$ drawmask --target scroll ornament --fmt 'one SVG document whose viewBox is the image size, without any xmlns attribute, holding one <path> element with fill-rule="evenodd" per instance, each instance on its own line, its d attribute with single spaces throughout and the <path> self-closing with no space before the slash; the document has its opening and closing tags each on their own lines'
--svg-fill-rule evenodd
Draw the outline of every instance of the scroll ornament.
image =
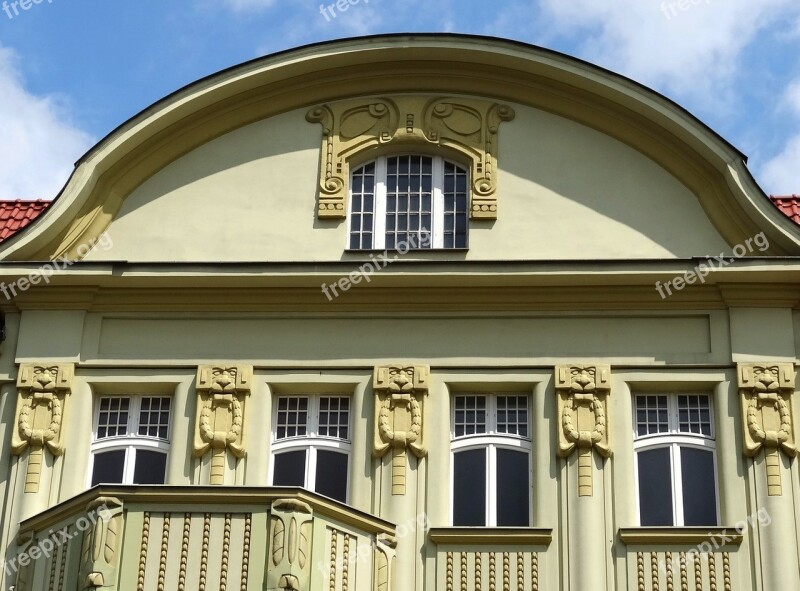
<svg viewBox="0 0 800 591">
<path fill-rule="evenodd" d="M 384 456 L 391 448 L 392 452 L 392 495 L 404 495 L 406 488 L 406 449 L 420 459 L 427 454 L 423 441 L 423 425 L 424 397 L 428 391 L 429 366 L 397 365 L 375 367 L 373 387 L 377 397 L 376 403 L 375 436 L 373 455 L 378 458 Z"/>
<path fill-rule="evenodd" d="M 764 450 L 766 463 L 768 496 L 782 496 L 780 451 L 793 459 L 797 453 L 794 435 L 792 400 L 795 384 L 795 371 L 792 363 L 761 363 L 759 364 L 738 364 L 738 383 L 744 421 L 744 450 L 746 455 L 752 457 Z"/>
<path fill-rule="evenodd" d="M 243 441 L 245 421 L 245 400 L 251 389 L 252 375 L 252 366 L 217 365 L 219 366 L 199 366 L 197 377 L 197 387 L 198 399 L 194 449 L 195 457 L 203 457 L 210 449 L 212 454 L 210 477 L 210 485 L 223 485 L 228 450 L 237 458 L 243 458 L 246 454 Z"/>
<path fill-rule="evenodd" d="M 335 102 L 318 106 L 310 110 L 306 116 L 307 121 L 321 124 L 322 128 L 318 213 L 319 218 L 346 218 L 346 199 L 349 191 L 350 159 L 360 153 L 387 145 L 397 145 L 398 149 L 442 147 L 456 153 L 471 164 L 472 194 L 470 210 L 472 218 L 497 219 L 497 170 L 498 136 L 500 124 L 515 119 L 515 112 L 510 106 L 476 99 L 405 95 L 388 98 L 368 98 Z"/>
<path fill-rule="evenodd" d="M 28 459 L 24 493 L 37 493 L 39 489 L 45 448 L 54 456 L 61 456 L 64 451 L 62 433 L 65 399 L 71 392 L 75 364 L 21 364 L 19 372 L 17 386 L 19 394 L 18 399 L 16 421 L 17 428 L 14 432 L 11 451 L 16 455 L 21 455 L 26 449 L 30 450 Z"/>
<path fill-rule="evenodd" d="M 557 366 L 555 387 L 558 395 L 558 415 L 560 419 L 561 427 L 558 431 L 558 447 L 560 457 L 569 457 L 577 448 L 578 454 L 578 491 L 580 497 L 593 495 L 593 462 L 592 449 L 596 450 L 604 458 L 611 457 L 608 435 L 608 413 L 607 398 L 610 392 L 610 367 L 606 365 Z"/>
<path fill-rule="evenodd" d="M 272 502 L 270 521 L 270 549 L 266 589 L 286 591 L 310 591 L 311 563 L 310 559 L 313 529 L 313 512 L 310 506 L 300 501 L 292 499 L 283 499 Z"/>
</svg>

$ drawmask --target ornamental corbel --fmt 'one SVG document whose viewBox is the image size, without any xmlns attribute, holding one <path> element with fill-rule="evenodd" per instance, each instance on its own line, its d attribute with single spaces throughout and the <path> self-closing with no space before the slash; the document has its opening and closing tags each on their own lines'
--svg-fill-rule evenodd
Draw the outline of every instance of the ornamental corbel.
<svg viewBox="0 0 800 591">
<path fill-rule="evenodd" d="M 64 452 L 64 443 L 62 435 L 63 416 L 66 398 L 71 392 L 74 373 L 74 364 L 36 363 L 37 364 L 21 364 L 17 381 L 18 395 L 16 418 L 11 450 L 14 455 L 21 455 L 29 449 L 24 493 L 36 493 L 39 489 L 42 466 L 44 462 L 44 448 L 54 456 L 61 456 Z"/>
<path fill-rule="evenodd" d="M 122 546 L 123 522 L 123 505 L 119 499 L 112 497 L 100 497 L 90 503 L 87 507 L 87 514 L 91 516 L 92 527 L 84 531 L 81 552 L 81 566 L 79 580 L 81 590 L 93 591 L 99 589 L 110 591 L 116 591 L 117 585 L 119 560 Z"/>
<path fill-rule="evenodd" d="M 311 553 L 313 529 L 313 512 L 310 506 L 300 501 L 292 499 L 283 499 L 272 502 L 270 513 L 270 547 L 266 589 L 286 591 L 306 591 L 310 590 L 311 564 Z"/>
<path fill-rule="evenodd" d="M 373 455 L 377 458 L 383 457 L 391 448 L 392 454 L 392 495 L 404 495 L 406 488 L 406 449 L 420 459 L 426 455 L 423 437 L 424 398 L 428 392 L 429 366 L 396 364 L 376 367 L 374 373 L 373 389 L 376 395 L 375 414 L 375 431 Z"/>
<path fill-rule="evenodd" d="M 608 429 L 608 404 L 607 399 L 610 392 L 610 365 L 564 365 L 555 367 L 555 387 L 558 398 L 558 414 L 560 425 L 558 429 L 558 447 L 560 456 L 566 458 L 576 450 L 578 454 L 578 496 L 593 496 L 593 461 L 592 450 L 596 450 L 604 459 L 611 456 Z"/>
<path fill-rule="evenodd" d="M 197 376 L 197 389 L 198 399 L 195 428 L 194 451 L 195 457 L 202 457 L 210 450 L 212 454 L 210 477 L 210 485 L 223 485 L 228 450 L 235 458 L 245 458 L 244 437 L 246 397 L 250 394 L 253 370 L 252 366 L 219 364 L 199 366 Z"/>
<path fill-rule="evenodd" d="M 381 532 L 376 538 L 375 553 L 375 563 L 374 584 L 373 588 L 377 591 L 394 591 L 394 567 L 396 562 L 397 546 L 398 541 L 396 537 Z"/>
<path fill-rule="evenodd" d="M 742 410 L 744 435 L 743 439 L 745 455 L 752 457 L 764 450 L 766 463 L 768 496 L 782 496 L 780 451 L 790 458 L 794 458 L 797 452 L 794 434 L 792 397 L 795 387 L 795 372 L 793 363 L 740 363 L 737 368 L 738 380 Z"/>
</svg>

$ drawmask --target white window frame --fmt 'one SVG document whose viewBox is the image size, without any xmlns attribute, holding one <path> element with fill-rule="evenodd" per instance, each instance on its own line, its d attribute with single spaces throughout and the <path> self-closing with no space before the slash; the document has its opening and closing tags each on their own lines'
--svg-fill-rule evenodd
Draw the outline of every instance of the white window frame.
<svg viewBox="0 0 800 591">
<path fill-rule="evenodd" d="M 670 451 L 670 464 L 672 487 L 673 527 L 683 527 L 685 523 L 683 496 L 682 462 L 680 460 L 680 447 L 688 447 L 712 451 L 713 460 L 716 513 L 716 523 L 720 524 L 720 493 L 716 447 L 715 401 L 712 394 L 704 392 L 634 392 L 633 397 L 632 412 L 634 440 L 633 444 L 634 454 L 634 476 L 637 524 L 641 525 L 641 513 L 639 487 L 638 453 L 640 452 L 667 447 Z M 665 396 L 667 401 L 668 432 L 652 434 L 638 436 L 637 406 L 636 396 Z M 711 436 L 680 431 L 678 396 L 704 396 L 709 402 L 709 416 L 711 431 Z"/>
<path fill-rule="evenodd" d="M 287 452 L 307 450 L 303 488 L 313 492 L 316 488 L 317 450 L 332 450 L 347 456 L 347 474 L 345 503 L 350 501 L 350 479 L 352 452 L 353 406 L 351 397 L 341 393 L 294 393 L 292 394 L 275 394 L 272 412 L 271 447 L 271 455 L 268 472 L 268 482 L 272 485 L 274 476 L 275 456 Z M 321 398 L 345 398 L 350 401 L 348 411 L 348 439 L 344 439 L 319 435 L 319 422 L 320 402 Z M 307 422 L 305 435 L 284 438 L 279 440 L 277 437 L 279 404 L 280 398 L 304 398 L 308 398 Z"/>
<path fill-rule="evenodd" d="M 486 469 L 485 496 L 486 502 L 485 527 L 497 527 L 497 449 L 507 449 L 526 452 L 528 456 L 528 526 L 531 526 L 533 518 L 532 488 L 533 480 L 532 457 L 532 401 L 529 394 L 515 392 L 457 392 L 452 395 L 450 419 L 451 433 L 449 481 L 450 491 L 450 523 L 454 524 L 455 493 L 453 484 L 454 480 L 455 454 L 459 452 L 480 449 L 486 449 Z M 486 415 L 487 421 L 485 434 L 473 434 L 456 437 L 455 428 L 456 398 L 462 396 L 478 396 L 487 398 Z M 528 437 L 523 437 L 515 434 L 497 433 L 497 398 L 504 396 L 524 397 L 527 401 Z"/>
<path fill-rule="evenodd" d="M 449 162 L 464 170 L 467 176 L 467 225 L 469 225 L 469 208 L 471 187 L 470 182 L 470 168 L 454 160 L 443 157 L 426 154 L 420 154 L 411 152 L 385 155 L 353 167 L 354 172 L 374 161 L 375 164 L 374 211 L 373 216 L 373 241 L 372 250 L 386 250 L 386 222 L 387 190 L 386 183 L 388 158 L 408 156 L 420 156 L 432 158 L 432 186 L 431 219 L 433 227 L 431 231 L 431 247 L 417 250 L 439 250 L 444 249 L 444 231 L 445 207 L 444 192 L 445 162 Z M 346 250 L 350 250 L 350 225 L 351 221 L 353 197 L 352 171 L 348 193 L 348 202 L 347 235 Z M 457 250 L 465 250 L 468 246 L 469 227 L 467 230 L 467 247 L 452 247 Z"/>
<path fill-rule="evenodd" d="M 151 450 L 163 452 L 167 457 L 167 461 L 169 456 L 174 405 L 174 400 L 170 395 L 148 394 L 121 394 L 119 395 L 99 396 L 95 398 L 93 421 L 92 440 L 90 448 L 90 463 L 87 480 L 87 487 L 91 486 L 93 476 L 95 455 L 102 452 L 124 450 L 125 454 L 122 484 L 127 485 L 133 484 L 135 470 L 137 450 Z M 155 437 L 139 435 L 138 431 L 141 403 L 144 398 L 170 398 L 169 420 L 167 426 L 167 438 L 163 439 Z M 130 404 L 128 413 L 127 434 L 97 439 L 100 413 L 100 400 L 108 398 L 130 398 Z"/>
</svg>

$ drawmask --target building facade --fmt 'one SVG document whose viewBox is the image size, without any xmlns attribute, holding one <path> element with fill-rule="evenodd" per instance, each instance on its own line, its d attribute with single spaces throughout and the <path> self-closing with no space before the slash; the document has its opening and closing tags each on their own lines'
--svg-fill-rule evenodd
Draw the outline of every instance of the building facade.
<svg viewBox="0 0 800 591">
<path fill-rule="evenodd" d="M 560 54 L 504 40 L 451 35 L 399 35 L 332 42 L 269 56 L 217 74 L 176 92 L 116 129 L 81 160 L 58 200 L 24 229 L 0 244 L 4 329 L 0 359 L 3 589 L 390 591 L 456 590 L 800 591 L 800 477 L 796 459 L 796 364 L 800 347 L 800 230 L 755 184 L 740 153 L 676 104 L 632 81 Z"/>
</svg>

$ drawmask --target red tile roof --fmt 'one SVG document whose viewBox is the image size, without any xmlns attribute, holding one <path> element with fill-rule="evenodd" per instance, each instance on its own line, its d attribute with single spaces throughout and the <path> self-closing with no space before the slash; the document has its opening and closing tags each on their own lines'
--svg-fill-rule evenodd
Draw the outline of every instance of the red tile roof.
<svg viewBox="0 0 800 591">
<path fill-rule="evenodd" d="M 798 224 L 800 224 L 800 195 L 791 195 L 787 196 L 770 196 L 770 198 L 775 205 L 788 217 Z"/>
<path fill-rule="evenodd" d="M 15 201 L 4 201 L 0 200 L 0 242 L 4 241 L 28 225 L 45 211 L 51 203 L 51 201 L 40 200 L 30 201 L 17 200 Z"/>
</svg>

